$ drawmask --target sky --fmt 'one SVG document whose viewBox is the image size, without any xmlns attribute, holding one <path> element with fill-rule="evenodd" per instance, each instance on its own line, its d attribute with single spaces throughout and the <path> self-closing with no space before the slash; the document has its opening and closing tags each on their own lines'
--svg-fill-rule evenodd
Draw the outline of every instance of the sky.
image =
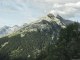
<svg viewBox="0 0 80 60">
<path fill-rule="evenodd" d="M 37 19 L 48 14 L 50 12 L 54 14 L 55 13 L 59 14 L 61 16 L 66 19 L 71 19 L 69 20 L 78 21 L 76 20 L 80 21 L 80 0 L 0 0 L 0 27 L 5 26 L 3 25 L 11 26 L 18 25 L 22 25 L 24 23 L 29 23 L 36 20 Z"/>
</svg>

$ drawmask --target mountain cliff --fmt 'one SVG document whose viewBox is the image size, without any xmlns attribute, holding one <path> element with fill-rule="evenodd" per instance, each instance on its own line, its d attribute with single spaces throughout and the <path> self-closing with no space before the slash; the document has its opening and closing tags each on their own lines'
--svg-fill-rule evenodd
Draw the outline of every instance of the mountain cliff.
<svg viewBox="0 0 80 60">
<path fill-rule="evenodd" d="M 32 23 L 28 25 L 24 24 L 26 25 L 22 25 L 24 26 L 22 27 L 14 32 L 14 33 L 8 35 L 2 38 L 0 38 L 0 54 L 4 55 L 3 54 L 3 52 L 5 56 L 7 53 L 9 58 L 10 56 L 10 60 L 15 60 L 21 57 L 21 58 L 25 58 L 29 60 L 30 59 L 32 60 L 32 58 L 36 59 L 38 55 L 40 55 L 41 52 L 44 51 L 49 44 L 55 44 L 55 43 L 59 38 L 59 33 L 61 28 L 66 28 L 66 24 L 67 25 L 71 23 L 74 23 L 68 20 L 67 21 L 60 16 L 59 15 L 55 16 L 54 15 L 50 13 L 51 14 L 49 14 L 46 16 L 41 18 L 35 22 Z M 9 27 L 6 27 L 6 29 L 9 29 Z M 14 31 L 13 28 L 12 30 Z M 26 59 L 21 59 L 24 60 Z"/>
</svg>

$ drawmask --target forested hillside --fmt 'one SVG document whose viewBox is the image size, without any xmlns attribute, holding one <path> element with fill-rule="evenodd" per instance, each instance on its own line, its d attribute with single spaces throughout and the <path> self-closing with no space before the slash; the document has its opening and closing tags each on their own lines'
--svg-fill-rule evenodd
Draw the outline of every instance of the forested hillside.
<svg viewBox="0 0 80 60">
<path fill-rule="evenodd" d="M 71 23 L 67 24 L 67 21 L 65 24 L 64 20 L 60 20 L 63 18 L 59 16 L 57 17 L 53 16 L 55 15 L 49 14 L 48 16 L 39 21 L 29 25 L 27 25 L 19 30 L 11 34 L 4 37 L 0 38 L 0 60 L 65 60 L 80 59 L 80 24 L 78 23 Z"/>
</svg>

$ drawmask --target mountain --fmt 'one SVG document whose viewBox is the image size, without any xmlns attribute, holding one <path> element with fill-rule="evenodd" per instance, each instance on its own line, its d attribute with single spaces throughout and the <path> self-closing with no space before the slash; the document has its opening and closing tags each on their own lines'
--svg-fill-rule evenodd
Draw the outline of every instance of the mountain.
<svg viewBox="0 0 80 60">
<path fill-rule="evenodd" d="M 9 26 L 5 26 L 1 28 L 0 31 L 0 35 L 3 36 L 8 33 L 8 31 L 10 27 Z"/>
<path fill-rule="evenodd" d="M 8 26 L 4 26 L 1 28 L 0 29 L 0 37 L 2 37 L 12 33 L 20 29 L 20 27 L 16 25 L 12 27 Z"/>
<path fill-rule="evenodd" d="M 66 20 L 61 17 L 61 18 L 58 18 L 58 16 L 55 17 L 53 14 L 50 13 L 50 14 L 48 14 L 47 16 L 42 17 L 40 19 L 36 21 L 31 23 L 31 24 L 27 25 L 27 24 L 24 24 L 21 30 L 23 31 L 26 30 L 26 31 L 35 30 L 36 31 L 37 29 L 42 30 L 42 29 L 47 29 L 47 28 L 50 28 L 50 25 L 52 27 L 52 25 L 57 26 L 57 25 L 63 28 L 65 28 L 66 25 L 69 25 L 70 23 L 74 23 L 72 21 Z M 67 22 L 66 22 L 67 21 Z M 69 22 L 68 21 L 69 21 Z M 24 26 L 25 25 L 25 26 Z"/>
<path fill-rule="evenodd" d="M 39 29 L 40 27 L 42 27 L 41 25 L 43 25 L 44 23 L 46 24 L 46 23 L 54 21 L 53 22 L 56 22 L 58 25 L 60 25 L 61 27 L 65 27 L 65 25 L 68 25 L 72 23 L 72 21 L 69 20 L 67 20 L 61 17 L 60 15 L 56 14 L 49 13 L 47 16 L 44 17 L 42 17 L 38 21 L 34 22 L 32 24 L 30 24 L 29 25 L 27 23 L 24 23 L 22 26 L 17 26 L 17 25 L 13 26 L 13 27 L 10 27 L 10 26 L 3 26 L 2 28 L 0 28 L 0 37 L 6 36 L 5 36 L 13 33 L 19 30 L 19 29 L 22 29 L 22 28 L 30 28 L 31 27 L 33 29 L 32 27 L 37 28 Z M 34 25 L 36 25 L 34 26 Z M 35 27 L 35 26 L 37 26 Z M 40 22 L 41 21 L 41 22 Z"/>
<path fill-rule="evenodd" d="M 44 17 L 42 17 L 38 20 L 37 21 L 30 24 L 29 25 L 25 24 L 19 29 L 16 31 L 17 28 L 14 26 L 13 28 L 7 27 L 6 27 L 4 31 L 6 30 L 7 31 L 8 29 L 8 32 L 10 28 L 11 31 L 15 31 L 15 32 L 8 35 L 2 38 L 0 38 L 0 56 L 3 56 L 1 57 L 0 58 L 4 60 L 6 59 L 9 60 L 9 59 L 12 60 L 31 60 L 35 59 L 33 60 L 37 59 L 37 58 L 41 53 L 42 51 L 46 50 L 46 47 L 51 44 L 55 44 L 55 43 L 59 38 L 59 33 L 61 28 L 63 28 L 63 29 L 67 27 L 65 26 L 71 23 L 74 23 L 68 20 L 67 21 L 61 17 L 62 16 L 56 15 L 56 16 L 50 13 L 46 16 Z M 5 57 L 7 58 L 4 58 Z"/>
</svg>

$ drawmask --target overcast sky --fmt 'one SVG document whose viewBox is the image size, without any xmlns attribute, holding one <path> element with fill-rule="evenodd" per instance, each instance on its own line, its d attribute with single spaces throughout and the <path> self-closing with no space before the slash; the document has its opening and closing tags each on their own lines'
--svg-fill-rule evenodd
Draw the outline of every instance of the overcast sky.
<svg viewBox="0 0 80 60">
<path fill-rule="evenodd" d="M 79 22 L 80 18 L 80 0 L 0 0 L 0 27 L 4 26 L 5 25 L 11 26 L 16 25 L 22 25 L 24 23 L 28 23 L 35 20 L 36 19 L 42 16 L 44 16 L 50 12 L 52 13 L 56 13 L 67 19 L 74 20 L 78 20 Z"/>
</svg>

